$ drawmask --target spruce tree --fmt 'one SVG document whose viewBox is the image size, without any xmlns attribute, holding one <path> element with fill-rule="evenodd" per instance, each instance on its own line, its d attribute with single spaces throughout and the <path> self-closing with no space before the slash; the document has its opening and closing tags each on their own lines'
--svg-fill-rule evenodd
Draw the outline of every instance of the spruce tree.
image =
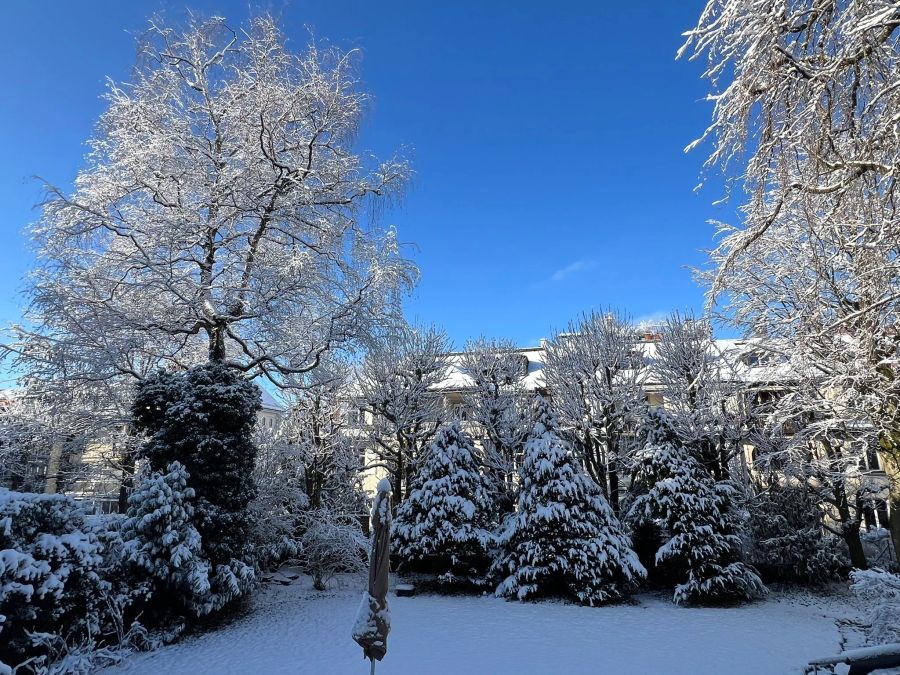
<svg viewBox="0 0 900 675">
<path fill-rule="evenodd" d="M 189 474 L 179 462 L 172 462 L 165 473 L 154 472 L 139 482 L 128 499 L 129 507 L 121 532 L 125 557 L 136 569 L 146 593 L 145 603 L 153 621 L 158 621 L 168 615 L 179 615 L 184 609 L 194 614 L 202 606 L 210 589 L 209 578 L 209 566 L 202 556 L 200 535 L 192 524 L 194 513 L 193 505 L 194 491 L 187 485 Z"/>
<path fill-rule="evenodd" d="M 253 569 L 244 562 L 250 558 L 249 544 L 252 522 L 247 506 L 255 494 L 252 474 L 257 452 L 252 435 L 261 401 L 260 392 L 255 385 L 221 363 L 213 362 L 179 373 L 158 373 L 142 381 L 132 407 L 133 420 L 137 430 L 147 434 L 139 455 L 147 460 L 152 471 L 163 472 L 172 461 L 180 462 L 189 474 L 188 484 L 195 492 L 193 523 L 201 537 L 204 557 L 210 562 L 212 593 L 204 612 L 216 610 L 230 600 L 248 591 L 255 579 Z"/>
<path fill-rule="evenodd" d="M 495 506 L 493 502 L 490 481 L 483 475 L 472 438 L 460 428 L 459 422 L 454 422 L 440 430 L 429 447 L 412 482 L 409 497 L 398 507 L 393 526 L 393 536 L 403 568 L 434 572 L 440 582 L 451 585 L 482 584 L 484 573 L 489 563 L 489 551 Z"/>
<path fill-rule="evenodd" d="M 582 603 L 592 605 L 620 599 L 628 593 L 646 573 L 632 548 L 630 541 L 597 484 L 586 475 L 572 454 L 569 444 L 560 437 L 555 419 L 543 398 L 537 398 L 535 423 L 526 441 L 520 475 L 517 512 L 508 519 L 499 541 L 502 549 L 494 570 L 505 577 L 496 590 L 497 595 L 522 599 L 548 595 L 570 597 Z"/>
<path fill-rule="evenodd" d="M 648 492 L 639 496 L 631 506 L 631 516 L 639 521 L 660 520 L 668 532 L 669 538 L 656 553 L 657 562 L 673 562 L 681 568 L 686 579 L 675 587 L 674 602 L 724 602 L 751 599 L 767 592 L 755 570 L 741 561 L 741 541 L 738 535 L 733 505 L 737 489 L 729 482 L 716 482 L 704 467 L 682 446 L 672 441 L 663 441 L 657 444 L 646 445 L 638 457 L 640 478 L 649 488 Z"/>
</svg>

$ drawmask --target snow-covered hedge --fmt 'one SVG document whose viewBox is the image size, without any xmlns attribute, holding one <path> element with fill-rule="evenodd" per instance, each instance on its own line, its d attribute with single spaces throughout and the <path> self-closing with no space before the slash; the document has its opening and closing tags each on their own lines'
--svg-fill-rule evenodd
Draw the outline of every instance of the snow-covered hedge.
<svg viewBox="0 0 900 675">
<path fill-rule="evenodd" d="M 100 633 L 103 627 L 104 595 L 100 570 L 103 562 L 101 545 L 97 538 L 86 526 L 82 511 L 70 497 L 14 492 L 0 488 L 0 662 L 14 666 L 30 658 L 39 658 L 47 654 L 38 637 L 42 634 L 65 634 L 71 641 Z"/>
</svg>

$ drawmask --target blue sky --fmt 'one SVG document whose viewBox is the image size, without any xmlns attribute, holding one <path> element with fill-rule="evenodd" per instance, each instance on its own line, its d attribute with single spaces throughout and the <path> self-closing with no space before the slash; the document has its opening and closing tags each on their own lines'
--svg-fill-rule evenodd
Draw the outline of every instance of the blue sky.
<svg viewBox="0 0 900 675">
<path fill-rule="evenodd" d="M 360 137 L 360 147 L 384 156 L 405 146 L 417 173 L 403 204 L 385 215 L 385 223 L 395 225 L 422 272 L 422 281 L 407 304 L 410 318 L 442 324 L 458 346 L 480 334 L 510 338 L 523 345 L 534 344 L 584 310 L 616 305 L 637 317 L 702 306 L 702 291 L 693 283 L 688 266 L 701 264 L 713 233 L 709 218 L 730 219 L 733 206 L 712 206 L 722 191 L 714 185 L 695 193 L 705 149 L 685 155 L 682 149 L 708 126 L 710 111 L 700 64 L 675 60 L 681 32 L 693 25 L 702 7 L 702 0 L 611 2 L 367 2 L 363 0 L 297 0 L 262 6 L 281 16 L 284 29 L 298 49 L 308 40 L 307 25 L 317 37 L 363 53 L 362 79 L 375 100 Z M 134 36 L 153 12 L 182 19 L 185 3 L 156 0 L 143 2 L 15 0 L 3 6 L 7 31 L 0 49 L 0 78 L 4 92 L 0 113 L 0 324 L 18 319 L 23 276 L 31 262 L 22 229 L 36 218 L 41 191 L 35 175 L 68 189 L 82 162 L 84 143 L 101 111 L 105 77 L 124 81 L 134 61 Z M 247 2 L 195 0 L 189 6 L 202 13 L 217 13 L 239 24 L 249 15 Z"/>
</svg>

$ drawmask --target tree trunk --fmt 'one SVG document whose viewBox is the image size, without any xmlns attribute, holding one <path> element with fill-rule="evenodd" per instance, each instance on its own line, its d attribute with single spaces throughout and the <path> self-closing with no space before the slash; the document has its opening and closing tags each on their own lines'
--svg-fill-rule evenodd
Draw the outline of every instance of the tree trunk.
<svg viewBox="0 0 900 675">
<path fill-rule="evenodd" d="M 841 534 L 847 544 L 851 565 L 858 569 L 868 569 L 868 565 L 860 538 L 860 523 L 859 518 L 854 518 L 851 513 L 850 506 L 844 486 L 835 484 L 834 491 L 841 529 Z"/>
<path fill-rule="evenodd" d="M 62 463 L 63 443 L 54 437 L 52 442 L 46 472 L 45 494 L 57 494 L 59 487 L 59 475 Z"/>
<path fill-rule="evenodd" d="M 615 461 L 610 463 L 608 470 L 609 488 L 609 502 L 617 518 L 620 514 L 619 485 L 618 470 Z"/>
<path fill-rule="evenodd" d="M 900 560 L 900 448 L 892 444 L 890 452 L 882 449 L 879 453 L 882 465 L 887 476 L 889 484 L 889 527 L 896 560 Z M 887 444 L 882 441 L 882 448 Z"/>
<path fill-rule="evenodd" d="M 225 361 L 225 325 L 221 323 L 217 323 L 216 325 L 208 329 L 209 341 L 209 361 L 213 363 Z"/>
</svg>

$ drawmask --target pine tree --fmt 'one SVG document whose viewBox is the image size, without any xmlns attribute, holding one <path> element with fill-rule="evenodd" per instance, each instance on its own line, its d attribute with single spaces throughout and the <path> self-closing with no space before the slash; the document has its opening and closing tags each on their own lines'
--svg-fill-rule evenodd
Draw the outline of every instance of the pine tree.
<svg viewBox="0 0 900 675">
<path fill-rule="evenodd" d="M 125 557 L 144 577 L 148 577 L 147 590 L 149 609 L 153 614 L 178 614 L 178 608 L 188 609 L 193 614 L 205 601 L 205 597 L 210 591 L 209 566 L 202 556 L 201 537 L 192 523 L 194 512 L 193 506 L 194 490 L 187 486 L 189 475 L 184 466 L 177 462 L 172 462 L 165 473 L 155 472 L 140 481 L 128 499 L 129 507 L 121 532 Z"/>
<path fill-rule="evenodd" d="M 499 542 L 502 549 L 494 570 L 506 577 L 497 588 L 497 595 L 522 599 L 544 595 L 569 596 L 589 606 L 615 600 L 627 594 L 646 573 L 631 547 L 631 543 L 598 486 L 583 471 L 573 456 L 570 446 L 558 434 L 556 421 L 543 398 L 536 401 L 535 423 L 525 444 L 516 514 L 509 519 Z"/>
<path fill-rule="evenodd" d="M 252 477 L 257 451 L 252 436 L 261 396 L 256 386 L 221 363 L 213 362 L 176 374 L 160 372 L 141 382 L 132 410 L 135 427 L 147 435 L 139 454 L 147 460 L 152 471 L 163 472 L 173 460 L 180 462 L 189 474 L 188 484 L 195 492 L 193 523 L 201 537 L 203 553 L 211 566 L 211 591 L 204 613 L 218 609 L 229 601 L 249 591 L 255 580 L 254 569 L 246 564 L 252 553 L 250 549 L 252 518 L 247 506 L 256 493 Z"/>
<path fill-rule="evenodd" d="M 493 502 L 490 482 L 483 474 L 471 437 L 460 429 L 459 422 L 454 422 L 440 430 L 431 444 L 412 482 L 410 496 L 398 507 L 393 526 L 393 536 L 404 567 L 437 573 L 440 582 L 454 585 L 483 583 L 483 574 L 489 563 L 489 551 L 495 506 Z"/>
<path fill-rule="evenodd" d="M 638 458 L 640 463 L 639 474 L 641 480 L 649 485 L 649 491 L 636 499 L 631 508 L 631 516 L 638 520 L 660 519 L 668 531 L 669 539 L 656 553 L 657 562 L 669 561 L 681 566 L 687 578 L 675 588 L 674 602 L 722 602 L 756 598 L 765 593 L 765 588 L 755 570 L 741 561 L 741 541 L 737 533 L 733 505 L 736 489 L 729 481 L 716 483 L 703 466 L 683 447 L 670 440 L 645 446 Z"/>
</svg>

